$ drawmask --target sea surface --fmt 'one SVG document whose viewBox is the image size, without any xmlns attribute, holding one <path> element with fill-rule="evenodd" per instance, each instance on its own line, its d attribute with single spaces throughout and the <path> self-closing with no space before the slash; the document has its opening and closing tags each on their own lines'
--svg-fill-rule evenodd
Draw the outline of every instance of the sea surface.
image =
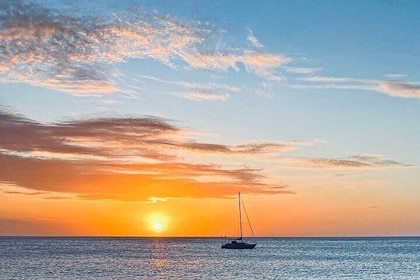
<svg viewBox="0 0 420 280">
<path fill-rule="evenodd" d="M 85 237 L 0 237 L 0 279 L 376 279 L 420 279 L 420 237 L 388 238 L 266 238 L 256 239 L 257 247 L 252 250 L 229 250 L 221 249 L 222 240 L 215 238 L 107 238 Z"/>
</svg>

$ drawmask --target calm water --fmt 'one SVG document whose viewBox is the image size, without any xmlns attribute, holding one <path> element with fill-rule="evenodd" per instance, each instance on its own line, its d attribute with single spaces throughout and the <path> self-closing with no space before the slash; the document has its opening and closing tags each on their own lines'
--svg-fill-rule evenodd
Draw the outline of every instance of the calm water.
<svg viewBox="0 0 420 280">
<path fill-rule="evenodd" d="M 255 250 L 220 250 L 221 240 L 209 238 L 58 238 L 0 237 L 0 279 L 376 279 L 420 279 L 420 238 L 269 238 L 257 239 L 258 244 Z"/>
</svg>

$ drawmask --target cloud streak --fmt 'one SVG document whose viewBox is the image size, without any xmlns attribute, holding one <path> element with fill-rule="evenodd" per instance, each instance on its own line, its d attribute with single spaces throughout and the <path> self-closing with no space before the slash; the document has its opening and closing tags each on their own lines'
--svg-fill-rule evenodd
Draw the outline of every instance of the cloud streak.
<svg viewBox="0 0 420 280">
<path fill-rule="evenodd" d="M 344 158 L 292 158 L 288 160 L 289 163 L 306 168 L 315 169 L 362 169 L 394 167 L 412 167 L 412 165 L 402 163 L 391 160 L 385 157 L 380 155 L 363 154 L 359 154 Z"/>
<path fill-rule="evenodd" d="M 394 97 L 411 98 L 415 98 L 420 99 L 420 83 L 412 83 L 400 80 L 391 80 L 387 81 L 381 81 L 379 85 L 379 90 L 382 92 Z"/>
<path fill-rule="evenodd" d="M 172 93 L 172 95 L 192 100 L 201 101 L 225 101 L 229 98 L 231 93 L 235 93 L 241 91 L 237 87 L 213 83 L 200 84 L 196 83 L 181 81 L 172 81 L 150 76 L 142 75 L 138 77 L 142 80 L 151 81 L 162 84 L 173 86 L 180 89 L 179 91 Z"/>
<path fill-rule="evenodd" d="M 306 77 L 296 78 L 296 80 L 306 82 L 302 84 L 296 84 L 290 85 L 294 88 L 303 89 L 329 89 L 352 90 L 360 90 L 377 92 L 395 97 L 406 98 L 415 98 L 420 99 L 420 84 L 401 80 L 381 80 L 361 79 L 342 77 L 314 76 L 308 76 Z M 310 74 L 310 72 L 300 71 L 301 74 Z"/>
<path fill-rule="evenodd" d="M 211 101 L 226 101 L 229 97 L 229 95 L 216 93 L 211 91 L 204 90 L 202 91 L 188 92 L 180 95 L 182 96 L 182 97 L 193 100 L 198 100 L 198 101 L 202 100 Z"/>
</svg>

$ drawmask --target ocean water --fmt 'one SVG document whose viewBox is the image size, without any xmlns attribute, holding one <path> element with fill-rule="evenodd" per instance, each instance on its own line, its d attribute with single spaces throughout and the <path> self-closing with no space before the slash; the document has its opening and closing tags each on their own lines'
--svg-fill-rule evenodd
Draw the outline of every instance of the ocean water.
<svg viewBox="0 0 420 280">
<path fill-rule="evenodd" d="M 420 279 L 420 238 L 265 238 L 257 239 L 258 246 L 252 250 L 225 250 L 220 248 L 222 240 L 214 238 L 121 238 L 31 237 L 0 237 L 0 279 L 376 279 Z"/>
</svg>

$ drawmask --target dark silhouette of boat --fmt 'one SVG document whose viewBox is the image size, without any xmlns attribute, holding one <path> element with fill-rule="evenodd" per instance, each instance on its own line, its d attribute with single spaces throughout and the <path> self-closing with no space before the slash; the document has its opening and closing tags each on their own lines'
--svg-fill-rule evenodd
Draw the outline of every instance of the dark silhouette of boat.
<svg viewBox="0 0 420 280">
<path fill-rule="evenodd" d="M 255 248 L 256 244 L 257 243 L 247 243 L 243 241 L 242 224 L 242 208 L 241 201 L 243 205 L 240 193 L 238 193 L 239 207 L 239 217 L 240 233 L 240 237 L 229 241 L 228 243 L 223 244 L 221 248 L 224 249 L 251 249 Z M 244 208 L 248 223 L 251 229 L 252 234 L 254 238 L 255 238 L 247 213 L 245 208 Z"/>
</svg>

